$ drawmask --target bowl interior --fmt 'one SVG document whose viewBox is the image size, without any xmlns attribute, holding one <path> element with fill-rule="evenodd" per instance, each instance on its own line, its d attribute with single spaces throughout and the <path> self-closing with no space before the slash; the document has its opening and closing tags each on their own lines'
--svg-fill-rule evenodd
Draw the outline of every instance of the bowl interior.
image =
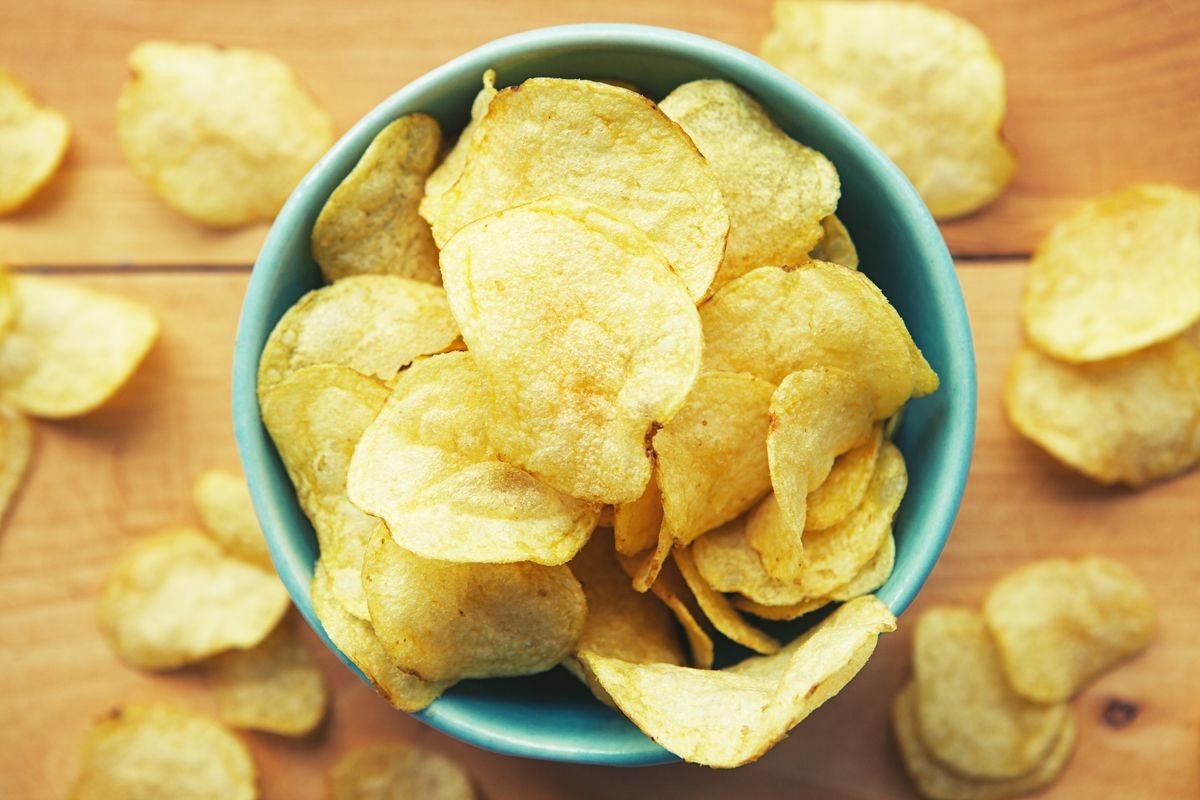
<svg viewBox="0 0 1200 800">
<path fill-rule="evenodd" d="M 239 449 L 256 508 L 280 576 L 308 622 L 335 652 L 313 611 L 308 588 L 318 553 L 314 536 L 276 452 L 261 423 L 255 392 L 255 374 L 263 345 L 275 323 L 300 296 L 324 282 L 310 254 L 309 232 L 326 198 L 352 168 L 375 134 L 394 118 L 420 111 L 437 117 L 448 137 L 462 129 L 485 68 L 495 68 L 501 87 L 535 76 L 611 78 L 632 81 L 657 100 L 681 83 L 700 78 L 730 79 L 755 95 L 781 127 L 798 140 L 823 152 L 839 169 L 843 193 L 838 212 L 859 247 L 863 271 L 877 283 L 898 310 L 943 383 L 936 394 L 910 402 L 896 440 L 909 463 L 910 485 L 894 525 L 897 544 L 896 570 L 878 595 L 898 614 L 904 610 L 929 574 L 950 530 L 961 497 L 973 444 L 976 388 L 971 336 L 953 265 L 934 222 L 907 180 L 852 126 L 818 98 L 760 60 L 734 48 L 691 34 L 632 25 L 582 25 L 533 31 L 492 42 L 420 78 L 382 103 L 346 134 L 299 185 L 274 224 L 255 267 L 243 307 L 235 351 L 233 408 Z M 463 682 L 416 716 L 469 743 L 514 755 L 579 762 L 629 765 L 663 763 L 674 759 L 618 714 L 599 703 L 574 679 L 559 669 L 543 675 L 514 679 Z M 726 664 L 747 654 L 731 646 L 718 655 Z M 773 628 L 788 639 L 810 621 Z"/>
</svg>

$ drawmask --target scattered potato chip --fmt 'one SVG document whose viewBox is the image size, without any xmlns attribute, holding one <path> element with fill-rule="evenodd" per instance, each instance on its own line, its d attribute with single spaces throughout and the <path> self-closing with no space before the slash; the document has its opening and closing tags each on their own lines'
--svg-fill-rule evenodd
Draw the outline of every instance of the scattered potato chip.
<svg viewBox="0 0 1200 800">
<path fill-rule="evenodd" d="M 193 500 L 207 532 L 230 554 L 270 570 L 274 569 L 270 553 L 258 521 L 245 479 L 240 475 L 220 469 L 210 469 L 201 474 L 193 483 Z"/>
<path fill-rule="evenodd" d="M 401 743 L 381 743 L 359 749 L 341 758 L 331 771 L 329 778 L 329 800 L 405 800 L 409 798 L 424 800 L 473 800 L 476 796 L 468 776 L 458 764 L 438 754 L 417 749 Z"/>
<path fill-rule="evenodd" d="M 1016 167 L 1015 155 L 999 135 L 1005 112 L 1005 83 L 1003 67 L 986 36 L 970 22 L 946 11 L 911 2 L 853 2 L 797 0 L 775 0 L 772 28 L 761 45 L 761 57 L 831 103 L 872 140 L 906 173 L 936 218 L 947 219 L 970 213 L 995 199 L 1009 182 Z"/>
<path fill-rule="evenodd" d="M 3 520 L 13 499 L 23 482 L 33 455 L 34 445 L 34 436 L 32 427 L 23 415 L 9 407 L 0 404 L 0 521 Z"/>
<path fill-rule="evenodd" d="M 1046 758 L 1071 711 L 1066 704 L 1048 705 L 1032 702 L 1016 694 L 1008 683 L 996 647 L 981 616 L 972 609 L 942 606 L 928 609 L 917 623 L 913 639 L 915 684 L 914 706 L 918 735 L 932 757 L 962 776 L 992 780 L 1017 778 L 1032 771 Z"/>
<path fill-rule="evenodd" d="M 847 603 L 792 644 L 771 656 L 756 656 L 726 670 L 701 670 L 664 664 L 635 664 L 592 653 L 582 653 L 580 657 L 620 708 L 649 737 L 686 761 L 717 767 L 737 767 L 757 758 L 824 702 L 841 690 L 866 663 L 881 632 L 894 631 L 895 619 L 886 606 L 871 596 Z"/>
<path fill-rule="evenodd" d="M 818 530 L 826 528 L 841 521 L 857 507 L 865 494 L 876 465 L 883 440 L 883 425 L 877 425 L 867 442 L 848 451 L 837 458 L 828 476 L 806 498 L 806 529 Z"/>
<path fill-rule="evenodd" d="M 363 435 L 349 467 L 348 495 L 359 508 L 384 520 L 397 544 L 422 557 L 459 562 L 504 563 L 526 561 L 548 565 L 566 564 L 583 546 L 598 522 L 599 505 L 574 499 L 548 486 L 520 468 L 503 462 L 488 442 L 488 396 L 471 352 L 458 352 L 438 356 L 414 365 L 401 376 L 388 402 Z"/>
<path fill-rule="evenodd" d="M 130 76 L 117 103 L 117 131 L 122 148 L 134 172 L 171 207 L 203 224 L 229 227 L 273 218 L 301 178 L 333 143 L 332 121 L 314 101 L 287 65 L 269 54 L 245 48 L 157 41 L 140 44 L 129 55 Z"/>
<path fill-rule="evenodd" d="M 990 590 L 983 607 L 984 618 L 994 638 L 1009 682 L 1018 694 L 1042 703 L 1068 702 L 1090 679 L 1147 646 L 1154 631 L 1155 613 L 1147 588 L 1126 566 L 1101 556 L 1089 556 L 1073 562 L 1065 559 L 1049 559 L 1032 563 L 1004 577 Z"/>
<path fill-rule="evenodd" d="M 730 216 L 730 231 L 725 255 L 711 290 L 760 266 L 804 263 L 823 235 L 822 220 L 835 212 L 840 195 L 840 181 L 835 167 L 824 155 L 797 142 L 777 127 L 761 106 L 743 90 L 724 80 L 698 80 L 678 86 L 659 104 L 662 111 L 686 132 L 709 164 Z"/>
<path fill-rule="evenodd" d="M 70 137 L 70 126 L 65 117 L 57 111 L 37 104 L 30 95 L 26 87 L 11 73 L 0 68 L 0 151 L 4 156 L 0 163 L 0 215 L 8 214 L 22 207 L 52 178 L 61 163 L 67 149 Z"/>
<path fill-rule="evenodd" d="M 1031 262 L 1021 311 L 1025 329 L 1033 343 L 1046 354 L 1071 362 L 1088 362 L 1124 355 L 1175 336 L 1200 320 L 1200 197 L 1200 193 L 1167 184 L 1144 184 L 1132 186 L 1090 202 L 1053 228 L 1039 246 Z"/>
<path fill-rule="evenodd" d="M 623 556 L 635 556 L 656 546 L 663 517 L 661 494 L 656 481 L 652 478 L 640 498 L 632 503 L 619 504 L 613 507 L 613 525 L 616 551 Z"/>
<path fill-rule="evenodd" d="M 846 227 L 836 215 L 832 214 L 821 221 L 822 237 L 809 253 L 809 259 L 837 264 L 853 269 L 859 269 L 859 258 L 857 250 Z"/>
<path fill-rule="evenodd" d="M 1005 403 L 1010 421 L 1022 433 L 1065 464 L 1104 484 L 1121 483 L 1136 487 L 1185 470 L 1200 461 L 1200 349 L 1182 336 L 1132 354 L 1100 362 L 1073 365 L 1056 360 L 1026 346 L 1014 357 L 1005 386 Z"/>
<path fill-rule="evenodd" d="M 62 418 L 77 416 L 101 406 L 128 380 L 158 336 L 159 323 L 145 306 L 122 297 L 77 286 L 63 280 L 20 276 L 12 278 L 17 313 L 11 329 L 0 340 L 0 398 L 22 411 L 39 417 Z"/>
<path fill-rule="evenodd" d="M 374 628 L 387 653 L 398 667 L 428 681 L 532 674 L 548 670 L 570 654 L 583 629 L 587 609 L 583 590 L 566 566 L 549 567 L 528 563 L 499 564 L 457 563 L 426 559 L 400 548 L 386 531 L 379 532 L 368 547 L 362 575 Z"/>
<path fill-rule="evenodd" d="M 434 238 L 443 249 L 456 232 L 480 218 L 554 194 L 585 200 L 641 229 L 683 281 L 693 301 L 705 297 L 723 257 L 730 221 L 711 170 L 690 139 L 649 100 L 635 92 L 593 81 L 533 78 L 496 94 L 473 134 L 459 181 L 441 195 L 428 195 L 420 210 L 432 226 Z"/>
<path fill-rule="evenodd" d="M 174 800 L 254 800 L 258 797 L 257 776 L 253 760 L 245 745 L 229 731 L 207 716 L 158 704 L 132 704 L 116 710 L 95 724 L 83 742 L 80 772 L 68 794 L 69 800 L 146 800 L 152 798 L 170 798 Z"/>
<path fill-rule="evenodd" d="M 442 255 L 443 276 L 451 307 L 491 392 L 493 419 L 488 433 L 500 455 L 571 496 L 602 503 L 632 502 L 642 495 L 649 480 L 648 434 L 671 418 L 683 404 L 699 370 L 702 341 L 698 314 L 682 283 L 648 238 L 636 229 L 592 205 L 566 197 L 553 197 L 501 212 L 464 228 L 445 245 Z M 531 290 L 510 291 L 520 285 Z"/>
<path fill-rule="evenodd" d="M 683 548 L 674 550 L 673 558 L 686 583 L 706 617 L 718 631 L 731 640 L 761 654 L 770 654 L 780 650 L 780 643 L 772 637 L 752 626 L 742 617 L 725 596 L 711 587 L 696 568 L 689 549 Z"/>
<path fill-rule="evenodd" d="M 470 119 L 456 142 L 439 165 L 434 169 L 425 182 L 424 195 L 420 201 L 419 212 L 424 219 L 429 220 L 432 215 L 430 209 L 436 207 L 447 190 L 457 182 L 465 165 L 468 152 L 480 129 L 480 120 L 486 115 L 492 100 L 498 92 L 495 87 L 496 71 L 489 69 L 482 74 L 482 88 L 474 99 L 470 111 Z"/>
</svg>

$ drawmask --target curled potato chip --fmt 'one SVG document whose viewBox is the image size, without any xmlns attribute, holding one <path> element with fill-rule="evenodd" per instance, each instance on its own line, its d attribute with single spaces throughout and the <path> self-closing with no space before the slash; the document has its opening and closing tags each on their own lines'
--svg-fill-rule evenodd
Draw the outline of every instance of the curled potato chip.
<svg viewBox="0 0 1200 800">
<path fill-rule="evenodd" d="M 796 603 L 777 605 L 771 605 L 759 603 L 741 595 L 733 595 L 732 604 L 738 609 L 762 619 L 777 621 L 790 621 L 822 608 L 834 601 L 829 596 L 806 599 Z"/>
<path fill-rule="evenodd" d="M 1145 184 L 1132 186 L 1089 202 L 1053 228 L 1039 246 L 1029 266 L 1029 278 L 1022 305 L 1023 322 L 1030 339 L 1043 352 L 1069 362 L 1088 362 L 1124 355 L 1175 336 L 1200 320 L 1200 205 L 1200 193 L 1167 184 Z"/>
<path fill-rule="evenodd" d="M 837 458 L 828 476 L 806 498 L 806 529 L 818 530 L 826 528 L 841 521 L 858 506 L 865 494 L 877 462 L 883 439 L 883 425 L 877 425 L 867 442 L 848 451 Z"/>
<path fill-rule="evenodd" d="M 660 526 L 653 548 L 637 555 L 628 557 L 622 555 L 622 562 L 633 579 L 633 587 L 640 592 L 644 592 L 651 588 L 669 557 L 674 546 L 674 537 L 665 526 Z"/>
<path fill-rule="evenodd" d="M 633 586 L 637 592 L 649 592 L 660 600 L 672 613 L 683 630 L 690 650 L 692 666 L 704 669 L 711 668 L 714 658 L 714 644 L 708 627 L 704 624 L 705 616 L 695 596 L 685 582 L 677 566 L 670 558 L 669 548 L 655 564 L 652 577 L 646 583 L 644 559 L 617 556 L 622 568 L 634 579 Z"/>
<path fill-rule="evenodd" d="M 566 566 L 549 567 L 529 563 L 497 564 L 458 563 L 429 560 L 402 549 L 385 531 L 377 534 L 368 548 L 363 566 L 363 582 L 374 628 L 386 652 L 398 667 L 428 681 L 532 674 L 548 670 L 570 654 L 583 629 L 587 609 L 583 590 Z"/>
<path fill-rule="evenodd" d="M 443 276 L 451 307 L 490 392 L 493 412 L 489 435 L 499 455 L 573 497 L 604 503 L 632 502 L 642 495 L 652 472 L 646 439 L 682 406 L 699 370 L 702 342 L 698 315 L 681 281 L 643 233 L 594 206 L 566 197 L 549 197 L 478 221 L 458 232 L 442 251 Z"/>
<path fill-rule="evenodd" d="M 456 232 L 478 219 L 554 194 L 584 199 L 610 214 L 630 222 L 644 233 L 680 277 L 693 301 L 705 296 L 723 257 L 729 222 L 720 191 L 708 165 L 689 138 L 647 98 L 625 89 L 593 81 L 533 78 L 496 94 L 473 134 L 461 176 L 444 194 L 428 196 L 420 210 L 431 223 L 435 240 L 443 248 Z"/>
<path fill-rule="evenodd" d="M 651 548 L 656 546 L 663 517 L 663 510 L 661 496 L 656 481 L 651 479 L 641 497 L 636 502 L 614 505 L 613 521 L 615 548 L 618 553 L 625 556 L 635 556 Z"/>
<path fill-rule="evenodd" d="M 797 142 L 780 130 L 757 102 L 734 84 L 718 80 L 697 80 L 677 87 L 659 104 L 662 111 L 686 132 L 709 164 L 730 216 L 730 230 L 725 254 L 711 290 L 758 267 L 807 262 L 809 252 L 823 236 L 821 221 L 835 211 L 840 195 L 840 181 L 835 167 L 824 155 Z"/>
<path fill-rule="evenodd" d="M 118 296 L 76 286 L 59 279 L 20 276 L 12 278 L 17 313 L 10 330 L 0 340 L 0 398 L 20 410 L 38 417 L 61 418 L 77 416 L 101 406 L 128 380 L 158 336 L 159 323 L 144 305 Z"/>
<path fill-rule="evenodd" d="M 859 258 L 857 250 L 846 227 L 836 215 L 832 214 L 821 220 L 822 237 L 809 253 L 809 259 L 837 264 L 853 269 L 859 269 Z"/>
<path fill-rule="evenodd" d="M 473 800 L 476 796 L 468 776 L 458 764 L 438 754 L 421 750 L 398 742 L 376 744 L 356 750 L 341 758 L 330 771 L 329 784 L 329 800 L 398 800 L 402 798 L 420 798 L 424 800 Z"/>
<path fill-rule="evenodd" d="M 498 92 L 495 87 L 496 71 L 489 69 L 482 74 L 482 88 L 473 100 L 470 112 L 470 119 L 453 146 L 442 161 L 431 173 L 426 180 L 424 195 L 421 199 L 419 209 L 421 216 L 427 220 L 433 215 L 430 210 L 437 205 L 447 190 L 457 182 L 465 165 L 468 152 L 480 129 L 480 120 L 486 115 L 492 100 Z"/>
<path fill-rule="evenodd" d="M 33 455 L 34 445 L 34 436 L 32 427 L 24 416 L 15 410 L 6 406 L 0 405 L 0 522 L 4 518 L 13 499 L 23 482 Z"/>
<path fill-rule="evenodd" d="M 298 182 L 333 142 L 332 122 L 302 86 L 290 68 L 279 59 L 259 51 L 244 48 L 156 41 L 139 44 L 129 56 L 130 76 L 117 103 L 117 131 L 123 151 L 135 173 L 170 206 L 201 223 L 216 226 L 235 226 L 274 217 Z"/>
<path fill-rule="evenodd" d="M 274 569 L 269 550 L 259 524 L 245 479 L 240 475 L 220 469 L 210 469 L 198 476 L 193 485 L 193 502 L 201 517 L 206 531 L 230 554 L 268 569 Z"/>
<path fill-rule="evenodd" d="M 673 558 L 686 583 L 706 617 L 718 631 L 733 641 L 761 654 L 769 654 L 780 650 L 780 643 L 772 637 L 752 626 L 742 617 L 725 596 L 711 587 L 696 568 L 688 547 L 673 551 Z"/>
<path fill-rule="evenodd" d="M 781 507 L 776 494 L 772 492 L 752 509 L 745 521 L 744 533 L 746 542 L 758 555 L 767 574 L 782 581 L 794 581 L 804 569 L 803 527 L 796 528 Z"/>
<path fill-rule="evenodd" d="M 253 760 L 246 746 L 228 730 L 207 716 L 158 704 L 132 704 L 116 710 L 95 724 L 84 740 L 80 758 L 80 772 L 68 793 L 69 800 L 101 800 L 155 798 L 171 798 L 175 800 L 254 800 L 258 797 L 257 776 Z"/>
<path fill-rule="evenodd" d="M 1070 712 L 1066 704 L 1046 705 L 1030 701 L 1013 692 L 1004 673 L 997 649 L 980 614 L 971 609 L 941 606 L 928 609 L 918 621 L 914 634 L 915 712 L 918 735 L 933 757 L 962 776 L 992 780 L 1015 778 L 1034 770 L 1050 751 Z"/>
<path fill-rule="evenodd" d="M 425 180 L 432 170 L 441 145 L 441 133 L 436 120 L 423 114 L 410 114 L 394 121 L 377 134 L 357 164 L 330 196 L 321 211 L 312 230 L 312 253 L 326 278 L 331 282 L 357 274 L 388 274 L 437 284 L 441 282 L 437 250 L 428 224 L 416 211 L 424 190 Z"/>
<path fill-rule="evenodd" d="M 797 0 L 776 0 L 772 28 L 759 49 L 763 58 L 832 104 L 872 140 L 905 172 L 935 216 L 943 220 L 967 214 L 991 202 L 1010 181 L 1016 165 L 1014 154 L 999 135 L 1005 112 L 1005 82 L 1002 64 L 984 34 L 971 23 L 947 11 L 909 2 L 849 2 Z"/>
<path fill-rule="evenodd" d="M 1017 430 L 1064 463 L 1101 483 L 1139 486 L 1187 469 L 1200 461 L 1200 349 L 1182 336 L 1124 357 L 1086 364 L 1070 364 L 1053 359 L 1028 346 L 1019 351 L 1010 366 L 1004 395 L 1008 416 Z"/>
<path fill-rule="evenodd" d="M 312 656 L 300 640 L 289 620 L 285 619 L 267 638 L 252 649 L 226 651 L 206 663 L 215 683 L 218 712 L 222 720 L 233 727 L 260 730 L 288 736 L 302 736 L 312 731 L 324 717 L 328 701 L 326 685 Z"/>
<path fill-rule="evenodd" d="M 1017 693 L 1042 703 L 1068 702 L 1090 679 L 1147 646 L 1154 631 L 1155 612 L 1146 586 L 1124 565 L 1098 555 L 1075 560 L 1049 559 L 1029 564 L 1007 575 L 994 585 L 984 602 L 983 615 L 996 643 L 1008 681 Z"/>
<path fill-rule="evenodd" d="M 70 126 L 65 117 L 57 111 L 37 104 L 22 83 L 10 73 L 0 68 L 0 152 L 5 153 L 0 163 L 0 215 L 11 213 L 26 204 L 55 174 L 66 152 L 70 137 Z"/>
<path fill-rule="evenodd" d="M 664 664 L 636 664 L 587 652 L 579 656 L 625 715 L 657 743 L 687 761 L 717 767 L 736 767 L 758 758 L 792 728 L 844 687 L 869 659 L 880 633 L 894 630 L 896 620 L 887 607 L 871 596 L 847 603 L 799 639 L 774 655 L 753 657 L 726 670 L 701 670 Z"/>
</svg>

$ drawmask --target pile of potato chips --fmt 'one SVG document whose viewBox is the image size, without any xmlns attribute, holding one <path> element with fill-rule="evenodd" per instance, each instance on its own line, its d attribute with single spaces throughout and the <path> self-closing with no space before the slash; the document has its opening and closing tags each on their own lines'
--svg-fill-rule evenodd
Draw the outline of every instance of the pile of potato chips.
<svg viewBox="0 0 1200 800">
<path fill-rule="evenodd" d="M 997 582 L 985 598 L 982 614 L 965 607 L 940 606 L 927 610 L 914 628 L 913 680 L 899 693 L 892 706 L 894 730 L 905 765 L 920 793 L 931 800 L 965 800 L 1016 797 L 1052 783 L 1072 756 L 1077 724 L 1069 702 L 1088 681 L 1147 646 L 1154 628 L 1154 612 L 1146 587 L 1122 564 L 1093 555 L 1077 560 L 1050 559 L 1026 565 Z"/>
</svg>

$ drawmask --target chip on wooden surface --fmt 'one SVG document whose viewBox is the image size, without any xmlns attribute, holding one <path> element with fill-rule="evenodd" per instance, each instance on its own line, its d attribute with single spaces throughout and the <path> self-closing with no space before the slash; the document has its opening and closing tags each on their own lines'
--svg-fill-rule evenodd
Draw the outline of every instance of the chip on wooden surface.
<svg viewBox="0 0 1200 800">
<path fill-rule="evenodd" d="M 223 469 L 209 469 L 198 476 L 193 484 L 193 502 L 202 520 L 205 530 L 230 554 L 268 569 L 274 569 L 269 550 L 257 518 L 246 481 L 241 475 Z"/>
<path fill-rule="evenodd" d="M 61 113 L 37 103 L 22 82 L 11 73 L 0 68 L 0 153 L 5 154 L 0 161 L 0 216 L 13 212 L 25 205 L 53 176 L 61 164 L 70 140 L 70 124 Z"/>
<path fill-rule="evenodd" d="M 838 264 L 853 269 L 859 269 L 859 255 L 847 228 L 837 216 L 832 214 L 821 221 L 822 231 L 822 236 L 809 254 L 809 259 Z"/>
<path fill-rule="evenodd" d="M 335 764 L 329 774 L 328 787 L 329 800 L 467 800 L 476 798 L 469 776 L 457 763 L 439 754 L 422 750 L 397 742 L 375 744 L 360 748 L 345 755 Z"/>
<path fill-rule="evenodd" d="M 34 453 L 34 431 L 28 420 L 20 412 L 0 404 L 0 522 L 4 519 L 13 500 L 23 483 Z"/>
<path fill-rule="evenodd" d="M 0 399 L 26 413 L 44 418 L 67 418 L 87 413 L 109 400 L 134 372 L 158 336 L 159 324 L 153 313 L 142 304 L 122 297 L 82 287 L 63 279 L 20 276 L 11 278 L 17 312 L 9 330 L 0 340 Z"/>
<path fill-rule="evenodd" d="M 419 209 L 422 217 L 428 220 L 433 214 L 426 209 L 434 207 L 440 200 L 442 196 L 459 178 L 465 165 L 468 151 L 480 128 L 480 120 L 486 115 L 492 100 L 498 92 L 495 86 L 495 70 L 489 69 L 483 73 L 481 80 L 482 86 L 473 101 L 470 111 L 470 118 L 453 146 L 427 178 Z"/>
<path fill-rule="evenodd" d="M 117 102 L 117 131 L 120 144 L 133 171 L 171 207 L 203 224 L 230 227 L 273 218 L 300 180 L 334 141 L 331 118 L 315 102 L 286 64 L 267 53 L 239 47 L 219 47 L 211 44 L 152 41 L 137 45 L 129 56 L 130 75 Z"/>
<path fill-rule="evenodd" d="M 818 530 L 826 528 L 841 521 L 858 506 L 866 492 L 877 463 L 883 440 L 883 425 L 876 425 L 868 441 L 837 457 L 828 476 L 806 498 L 806 529 Z"/>
<path fill-rule="evenodd" d="M 886 153 L 909 178 L 936 218 L 947 219 L 970 213 L 995 199 L 1012 178 L 1017 159 L 1000 134 L 1006 107 L 1004 68 L 984 33 L 966 20 L 946 11 L 911 2 L 846 2 L 842 0 L 775 0 L 771 30 L 759 49 L 763 58 L 833 105 Z"/>
<path fill-rule="evenodd" d="M 713 589 L 698 571 L 688 548 L 678 548 L 673 553 L 673 558 L 679 570 L 705 616 L 717 631 L 731 640 L 760 654 L 770 654 L 780 650 L 780 643 L 745 620 L 725 595 Z"/>
<path fill-rule="evenodd" d="M 641 497 L 632 503 L 622 503 L 613 507 L 613 523 L 615 548 L 618 553 L 625 556 L 635 556 L 656 546 L 663 518 L 663 511 L 661 495 L 656 481 L 652 477 Z"/>
</svg>

